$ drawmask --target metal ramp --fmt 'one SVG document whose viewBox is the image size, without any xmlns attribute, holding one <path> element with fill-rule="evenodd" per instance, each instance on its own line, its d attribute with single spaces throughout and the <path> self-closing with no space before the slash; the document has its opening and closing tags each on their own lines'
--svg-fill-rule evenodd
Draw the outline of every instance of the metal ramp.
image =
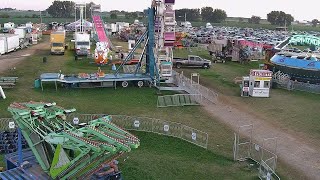
<svg viewBox="0 0 320 180">
<path fill-rule="evenodd" d="M 35 179 L 28 176 L 28 175 L 19 168 L 13 168 L 15 169 L 8 170 L 3 173 L 0 174 L 0 178 L 3 180 L 11 180 L 15 179 L 22 180 L 31 180 Z"/>
<path fill-rule="evenodd" d="M 157 107 L 166 107 L 183 106 L 191 106 L 200 105 L 201 99 L 202 99 L 200 94 L 177 94 L 175 95 L 171 95 L 159 96 L 158 99 L 157 103 Z"/>
<path fill-rule="evenodd" d="M 18 157 L 18 152 L 16 152 L 5 155 L 6 162 L 8 170 L 0 173 L 0 179 L 5 180 L 36 180 L 51 180 L 51 179 L 41 168 L 36 159 L 34 155 L 30 149 L 26 149 L 22 151 L 23 157 L 23 162 L 27 161 L 28 163 L 29 161 L 30 166 L 28 167 L 23 168 L 18 166 L 18 161 L 19 155 Z"/>
</svg>

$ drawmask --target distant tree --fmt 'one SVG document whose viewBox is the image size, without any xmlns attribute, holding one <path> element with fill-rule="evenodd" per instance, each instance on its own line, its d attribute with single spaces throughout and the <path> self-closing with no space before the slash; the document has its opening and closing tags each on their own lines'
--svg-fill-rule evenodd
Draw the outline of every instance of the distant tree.
<svg viewBox="0 0 320 180">
<path fill-rule="evenodd" d="M 286 14 L 285 12 L 281 11 L 273 11 L 268 14 L 267 15 L 267 20 L 273 25 L 277 25 L 282 26 L 287 25 L 291 25 L 291 24 L 294 20 L 293 16 L 290 14 Z"/>
<path fill-rule="evenodd" d="M 93 2 L 89 2 L 91 3 L 87 3 L 86 6 L 86 10 L 85 14 L 86 12 L 86 16 L 87 18 L 91 17 L 91 8 L 93 5 L 97 5 Z"/>
<path fill-rule="evenodd" d="M 319 22 L 319 20 L 315 19 L 313 19 L 312 22 L 313 27 L 316 27 Z"/>
<path fill-rule="evenodd" d="M 294 21 L 294 17 L 290 14 L 286 14 L 285 21 L 284 25 L 285 24 L 288 26 L 290 26 L 293 21 Z"/>
<path fill-rule="evenodd" d="M 241 22 L 245 21 L 244 20 L 244 18 L 240 17 L 238 21 Z"/>
<path fill-rule="evenodd" d="M 201 16 L 200 15 L 200 9 L 189 9 L 183 8 L 185 9 L 179 9 L 175 11 L 176 15 L 176 20 L 181 21 L 185 21 L 185 17 L 187 21 L 198 21 Z"/>
<path fill-rule="evenodd" d="M 121 12 L 118 10 L 111 10 L 110 13 L 113 14 L 119 14 Z"/>
<path fill-rule="evenodd" d="M 211 7 L 204 7 L 202 8 L 201 9 L 201 16 L 203 21 L 208 21 L 208 22 L 212 21 L 214 13 L 213 12 L 213 8 Z"/>
<path fill-rule="evenodd" d="M 27 15 L 23 16 L 26 18 L 30 18 L 31 17 Z"/>
<path fill-rule="evenodd" d="M 71 18 L 74 13 L 74 11 L 75 3 L 71 1 L 60 1 L 54 0 L 56 1 L 53 1 L 52 5 L 49 6 L 47 10 L 48 14 L 49 14 L 53 17 L 60 18 Z"/>
<path fill-rule="evenodd" d="M 40 16 L 36 14 L 34 14 L 33 13 L 32 18 L 38 18 Z"/>
<path fill-rule="evenodd" d="M 138 16 L 139 15 L 135 12 L 131 12 L 131 17 L 133 18 L 137 18 Z"/>
<path fill-rule="evenodd" d="M 249 23 L 254 24 L 260 24 L 261 18 L 262 17 L 256 16 L 252 16 L 248 21 Z"/>
<path fill-rule="evenodd" d="M 2 13 L 4 14 L 0 14 L 0 18 L 10 18 L 10 15 L 6 13 Z"/>
<path fill-rule="evenodd" d="M 125 15 L 126 20 L 127 19 L 132 19 L 130 18 L 136 19 L 138 16 L 139 15 L 135 12 L 126 12 Z"/>
<path fill-rule="evenodd" d="M 128 19 L 132 18 L 131 17 L 131 13 L 127 12 L 125 14 L 125 18 Z"/>
<path fill-rule="evenodd" d="M 215 23 L 220 23 L 224 21 L 225 21 L 225 20 L 227 17 L 227 15 L 225 11 L 220 9 L 215 9 L 213 12 L 212 17 L 212 21 Z"/>
<path fill-rule="evenodd" d="M 110 16 L 111 19 L 117 19 L 117 14 L 115 13 L 111 13 Z"/>
<path fill-rule="evenodd" d="M 278 11 L 274 11 L 270 12 L 268 15 L 267 13 L 267 18 L 268 22 L 269 22 L 273 25 L 277 25 L 278 22 L 277 22 L 280 15 L 280 12 Z"/>
</svg>

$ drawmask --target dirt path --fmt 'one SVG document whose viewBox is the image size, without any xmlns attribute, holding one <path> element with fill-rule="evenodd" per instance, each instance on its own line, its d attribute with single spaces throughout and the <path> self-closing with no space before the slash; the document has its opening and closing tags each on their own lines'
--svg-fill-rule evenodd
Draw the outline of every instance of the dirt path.
<svg viewBox="0 0 320 180">
<path fill-rule="evenodd" d="M 260 143 L 258 144 L 263 144 L 263 139 L 277 137 L 278 144 L 277 149 L 277 154 L 280 159 L 291 166 L 295 169 L 302 173 L 301 177 L 297 177 L 297 179 L 303 179 L 306 177 L 313 180 L 320 180 L 320 150 L 305 143 L 298 138 L 291 134 L 282 131 L 278 128 L 273 126 L 262 119 L 257 117 L 254 115 L 242 111 L 237 108 L 233 107 L 226 101 L 220 101 L 216 104 L 205 104 L 204 107 L 213 117 L 217 118 L 228 125 L 236 131 L 238 130 L 239 126 L 253 124 L 254 127 L 253 132 L 253 137 L 254 141 Z M 222 95 L 221 99 L 226 98 Z"/>
<path fill-rule="evenodd" d="M 36 45 L 33 45 L 27 48 L 20 50 L 15 51 L 17 52 L 12 52 L 8 54 L 0 56 L 0 73 L 2 73 L 8 70 L 13 68 L 23 60 L 37 52 L 37 50 L 41 50 L 48 49 L 49 47 L 49 43 L 47 40 Z"/>
</svg>

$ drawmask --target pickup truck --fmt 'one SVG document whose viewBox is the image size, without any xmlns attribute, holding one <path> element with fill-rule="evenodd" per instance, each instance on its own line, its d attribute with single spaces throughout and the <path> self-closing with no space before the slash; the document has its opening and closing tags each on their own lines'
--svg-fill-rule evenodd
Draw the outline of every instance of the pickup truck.
<svg viewBox="0 0 320 180">
<path fill-rule="evenodd" d="M 190 55 L 189 55 L 187 59 L 181 58 L 173 58 L 173 63 L 174 67 L 178 68 L 178 69 L 184 66 L 201 67 L 206 68 L 204 69 L 210 68 L 211 64 L 211 61 L 206 59 L 204 59 L 198 56 Z"/>
</svg>

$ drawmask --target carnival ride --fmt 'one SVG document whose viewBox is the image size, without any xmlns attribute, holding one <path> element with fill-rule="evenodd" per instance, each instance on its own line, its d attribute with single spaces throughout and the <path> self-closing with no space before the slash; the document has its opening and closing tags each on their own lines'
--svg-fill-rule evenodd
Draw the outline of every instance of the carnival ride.
<svg viewBox="0 0 320 180">
<path fill-rule="evenodd" d="M 99 65 L 103 65 L 108 63 L 108 57 L 110 50 L 111 48 L 112 50 L 112 46 L 111 42 L 106 33 L 105 26 L 102 19 L 100 15 L 101 11 L 101 5 L 93 5 L 91 8 L 91 13 L 93 22 L 94 32 L 96 44 L 96 48 L 94 54 L 95 63 Z"/>
<path fill-rule="evenodd" d="M 12 114 L 14 120 L 27 142 L 32 152 L 28 151 L 24 151 L 22 156 L 21 146 L 18 151 L 19 158 L 14 160 L 11 159 L 12 163 L 16 163 L 17 167 L 0 174 L 1 179 L 89 179 L 104 167 L 103 164 L 110 162 L 117 158 L 123 154 L 139 147 L 140 143 L 139 139 L 133 135 L 117 126 L 111 122 L 111 117 L 107 116 L 90 121 L 85 124 L 78 124 L 79 119 L 74 119 L 73 123 L 79 125 L 73 125 L 65 119 L 69 113 L 75 112 L 75 109 L 65 109 L 53 103 L 35 102 L 27 102 L 25 103 L 13 103 L 8 107 L 8 111 Z M 22 162 L 24 160 L 29 162 Z"/>
<path fill-rule="evenodd" d="M 140 37 L 133 48 L 117 68 L 113 74 L 106 74 L 103 78 L 94 76 L 91 76 L 87 78 L 80 78 L 74 75 L 52 74 L 45 73 L 40 76 L 41 85 L 44 82 L 60 82 L 66 87 L 81 87 L 81 84 L 91 84 L 91 87 L 111 87 L 116 87 L 116 83 L 120 83 L 123 87 L 127 87 L 129 82 L 136 84 L 140 87 L 146 84 L 148 84 L 159 87 L 161 82 L 170 81 L 172 76 L 172 69 L 173 49 L 175 38 L 175 12 L 173 9 L 173 5 L 175 4 L 175 0 L 152 1 L 152 7 L 148 9 L 148 24 L 147 29 Z M 93 10 L 94 28 L 96 32 L 97 41 L 109 43 L 107 47 L 112 47 L 109 40 L 106 36 L 100 16 L 94 14 L 100 9 L 98 8 L 91 8 L 94 9 L 98 9 L 97 11 Z M 134 67 L 133 73 L 122 73 L 122 71 L 127 64 L 131 62 L 136 50 L 143 44 L 142 52 L 138 62 Z"/>
<path fill-rule="evenodd" d="M 320 83 L 320 53 L 314 52 L 295 52 L 284 49 L 289 45 L 298 45 L 320 47 L 320 38 L 314 36 L 308 35 L 293 35 L 275 47 L 275 51 L 280 51 L 273 56 L 270 60 L 270 62 L 273 66 L 275 72 L 280 71 L 283 73 L 288 74 L 292 80 L 296 80 L 302 82 L 316 83 Z"/>
<path fill-rule="evenodd" d="M 174 43 L 174 47 L 179 48 L 179 49 L 185 47 L 185 43 L 183 41 L 186 37 L 186 33 L 182 32 L 176 32 L 175 36 L 176 38 Z"/>
</svg>

